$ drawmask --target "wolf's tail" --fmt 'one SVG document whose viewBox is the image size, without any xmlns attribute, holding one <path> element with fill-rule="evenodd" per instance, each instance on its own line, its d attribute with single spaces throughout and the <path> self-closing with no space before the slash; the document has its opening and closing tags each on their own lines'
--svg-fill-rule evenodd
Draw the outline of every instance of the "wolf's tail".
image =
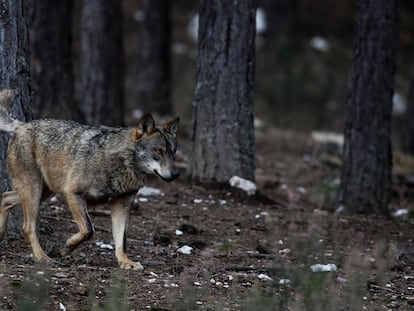
<svg viewBox="0 0 414 311">
<path fill-rule="evenodd" d="M 13 132 L 14 132 L 19 125 L 23 124 L 23 122 L 13 118 L 10 116 L 10 112 L 13 101 L 15 95 L 13 90 L 9 89 L 5 89 L 1 91 L 0 92 L 0 131 Z"/>
</svg>

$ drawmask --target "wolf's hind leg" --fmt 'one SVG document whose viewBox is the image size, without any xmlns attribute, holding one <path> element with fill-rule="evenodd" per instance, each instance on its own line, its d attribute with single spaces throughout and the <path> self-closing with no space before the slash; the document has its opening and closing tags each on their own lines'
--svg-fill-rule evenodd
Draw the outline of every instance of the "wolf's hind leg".
<svg viewBox="0 0 414 311">
<path fill-rule="evenodd" d="M 11 211 L 16 205 L 20 203 L 20 199 L 18 193 L 15 191 L 8 191 L 3 193 L 0 208 L 0 242 L 4 237 L 7 230 L 8 216 Z"/>
<path fill-rule="evenodd" d="M 126 234 L 128 222 L 130 206 L 129 203 L 125 206 L 125 200 L 114 200 L 111 204 L 111 211 L 112 225 L 113 235 L 115 243 L 115 254 L 117 258 L 119 264 L 121 268 L 125 269 L 129 269 L 140 270 L 144 269 L 142 265 L 138 262 L 134 262 L 128 258 L 125 252 L 126 248 Z"/>
<path fill-rule="evenodd" d="M 23 232 L 26 238 L 32 249 L 34 258 L 38 261 L 52 261 L 46 254 L 40 244 L 37 233 L 37 224 L 42 187 L 41 183 L 37 182 L 31 182 L 27 181 L 26 183 L 18 183 L 25 186 L 21 186 L 18 192 L 20 197 L 23 214 L 24 221 L 23 226 Z"/>
<path fill-rule="evenodd" d="M 65 193 L 63 194 L 70 209 L 72 213 L 73 217 L 79 228 L 79 232 L 73 235 L 66 241 L 66 245 L 71 252 L 73 250 L 83 242 L 89 239 L 93 236 L 94 232 L 94 228 L 88 214 L 87 209 L 87 205 L 85 199 L 78 195 L 71 193 Z"/>
</svg>

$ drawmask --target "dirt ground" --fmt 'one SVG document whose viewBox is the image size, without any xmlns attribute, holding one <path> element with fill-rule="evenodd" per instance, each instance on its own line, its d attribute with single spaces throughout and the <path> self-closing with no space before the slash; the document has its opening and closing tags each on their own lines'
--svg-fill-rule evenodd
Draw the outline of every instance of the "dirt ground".
<svg viewBox="0 0 414 311">
<path fill-rule="evenodd" d="M 48 203 L 42 208 L 39 226 L 41 244 L 58 263 L 47 265 L 34 263 L 30 250 L 22 236 L 7 235 L 0 248 L 0 310 L 270 310 L 414 310 L 414 275 L 413 220 L 405 216 L 383 219 L 378 217 L 352 216 L 334 212 L 340 207 L 336 200 L 340 170 L 335 146 L 314 144 L 309 135 L 266 129 L 257 133 L 257 183 L 260 195 L 250 197 L 229 187 L 207 188 L 191 185 L 185 174 L 172 184 L 152 179 L 146 185 L 162 190 L 162 195 L 142 197 L 139 209 L 132 211 L 129 223 L 127 254 L 144 265 L 145 271 L 124 271 L 119 269 L 114 255 L 110 216 L 101 208 L 92 210 L 91 215 L 96 228 L 95 236 L 69 255 L 61 255 L 65 240 L 77 230 L 69 211 L 59 202 Z M 409 207 L 413 198 L 411 185 L 404 176 L 394 178 L 399 181 L 393 197 L 392 210 Z M 311 266 L 315 264 L 336 264 L 329 267 L 337 271 L 311 272 Z M 178 249 L 186 245 L 192 247 L 191 254 L 183 254 Z M 188 144 L 183 140 L 181 150 L 184 155 L 188 154 Z"/>
</svg>

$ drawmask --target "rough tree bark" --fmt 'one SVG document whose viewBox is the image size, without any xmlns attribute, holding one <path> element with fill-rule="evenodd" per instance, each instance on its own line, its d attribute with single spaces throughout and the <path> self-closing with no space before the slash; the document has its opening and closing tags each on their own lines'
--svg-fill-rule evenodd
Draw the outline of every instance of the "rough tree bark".
<svg viewBox="0 0 414 311">
<path fill-rule="evenodd" d="M 30 77 L 30 67 L 28 29 L 26 18 L 27 8 L 24 0 L 6 0 L 0 2 L 0 90 L 8 88 L 14 89 L 16 95 L 12 109 L 12 114 L 20 120 L 25 121 L 31 119 L 31 115 L 30 104 L 31 100 Z M 0 195 L 11 187 L 6 168 L 6 154 L 9 137 L 6 133 L 0 132 Z M 14 228 L 21 227 L 22 219 L 20 209 L 14 209 L 11 214 L 9 227 Z"/>
<path fill-rule="evenodd" d="M 86 123 L 96 125 L 100 124 L 111 125 L 120 125 L 123 123 L 124 111 L 124 73 L 121 1 L 117 0 L 84 0 L 83 4 L 81 22 L 81 44 L 80 67 L 80 84 L 78 98 L 80 110 Z"/>
<path fill-rule="evenodd" d="M 141 7 L 145 15 L 139 27 L 138 72 L 138 80 L 137 84 L 139 101 L 144 109 L 150 107 L 155 111 L 162 114 L 172 114 L 172 110 L 170 83 L 170 68 L 171 64 L 170 47 L 170 35 L 171 31 L 170 14 L 170 1 L 158 0 L 141 0 Z"/>
<path fill-rule="evenodd" d="M 254 160 L 255 155 L 252 102 L 255 64 L 255 19 L 256 5 L 254 0 L 230 1 L 216 0 L 212 1 L 202 0 L 201 5 L 199 23 L 197 70 L 195 97 L 194 102 L 192 149 L 192 180 L 203 182 L 226 182 L 234 175 L 253 180 L 255 167 Z"/>
<path fill-rule="evenodd" d="M 356 32 L 354 40 L 352 68 L 351 69 L 349 95 L 347 106 L 347 114 L 344 134 L 345 138 L 343 156 L 341 198 L 347 211 L 355 213 L 369 213 L 388 214 L 388 204 L 390 200 L 392 157 L 390 137 L 390 126 L 394 83 L 398 16 L 397 11 L 397 0 L 357 0 Z"/>
<path fill-rule="evenodd" d="M 31 0 L 30 36 L 31 54 L 31 70 L 33 94 L 33 100 L 32 107 L 35 118 L 48 117 L 56 117 L 69 119 L 73 119 L 75 110 L 73 106 L 73 76 L 72 53 L 72 14 L 73 0 Z"/>
</svg>

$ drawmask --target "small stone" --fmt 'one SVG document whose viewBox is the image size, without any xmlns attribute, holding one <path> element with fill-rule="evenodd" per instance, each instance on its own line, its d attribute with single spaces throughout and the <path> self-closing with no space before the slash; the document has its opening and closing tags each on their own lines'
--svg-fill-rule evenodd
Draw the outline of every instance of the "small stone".
<svg viewBox="0 0 414 311">
<path fill-rule="evenodd" d="M 272 278 L 265 274 L 259 274 L 258 277 L 260 280 L 265 281 L 271 281 L 272 279 Z"/>
<path fill-rule="evenodd" d="M 187 255 L 191 254 L 191 253 L 193 249 L 191 246 L 185 245 L 183 246 L 178 249 L 177 248 L 177 252 Z"/>
</svg>

